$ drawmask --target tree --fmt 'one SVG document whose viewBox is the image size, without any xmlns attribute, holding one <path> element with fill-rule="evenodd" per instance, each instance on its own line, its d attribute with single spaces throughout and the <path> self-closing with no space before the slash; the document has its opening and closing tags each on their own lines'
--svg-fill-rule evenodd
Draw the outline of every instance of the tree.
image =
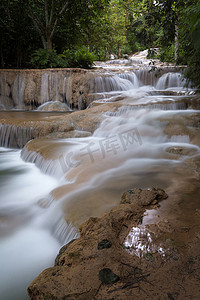
<svg viewBox="0 0 200 300">
<path fill-rule="evenodd" d="M 54 0 L 27 0 L 29 13 L 29 17 L 31 18 L 36 29 L 39 34 L 42 41 L 43 47 L 49 51 L 52 51 L 52 42 L 58 26 L 60 20 L 63 15 L 70 6 L 70 1 Z"/>
<path fill-rule="evenodd" d="M 26 0 L 0 0 L 0 12 L 1 16 L 3 16 L 0 20 L 0 55 L 1 67 L 21 67 L 26 64 L 29 59 L 29 56 L 33 49 L 39 46 L 38 40 L 33 27 L 28 16 L 27 8 L 26 4 Z"/>
</svg>

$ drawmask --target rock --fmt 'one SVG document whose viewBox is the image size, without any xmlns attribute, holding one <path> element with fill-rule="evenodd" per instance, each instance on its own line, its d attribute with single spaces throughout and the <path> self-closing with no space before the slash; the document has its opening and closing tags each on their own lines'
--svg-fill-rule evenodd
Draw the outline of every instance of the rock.
<svg viewBox="0 0 200 300">
<path fill-rule="evenodd" d="M 91 132 L 78 130 L 73 130 L 73 127 L 72 130 L 71 130 L 64 132 L 53 132 L 45 136 L 45 138 L 50 139 L 60 139 L 64 138 L 62 139 L 71 138 L 79 138 L 91 136 L 92 134 Z"/>
<path fill-rule="evenodd" d="M 139 188 L 135 188 L 135 189 L 130 190 L 127 192 L 123 193 L 120 203 L 123 204 L 135 204 L 141 206 L 146 206 L 152 204 L 154 205 L 158 203 L 158 201 L 162 200 L 167 198 L 169 196 L 161 189 L 157 189 L 153 188 L 151 189 L 143 190 Z"/>
<path fill-rule="evenodd" d="M 70 111 L 70 109 L 67 104 L 59 102 L 60 101 L 49 101 L 45 103 L 40 106 L 39 106 L 37 110 L 42 111 Z"/>
<path fill-rule="evenodd" d="M 135 276 L 140 259 L 134 256 L 131 256 L 123 246 L 124 239 L 132 227 L 137 225 L 149 202 L 150 206 L 154 200 L 158 201 L 167 197 L 163 190 L 154 188 L 150 190 L 133 189 L 123 194 L 121 204 L 99 218 L 92 217 L 80 226 L 80 231 L 81 237 L 68 244 L 61 249 L 56 259 L 54 267 L 45 270 L 28 286 L 28 294 L 32 300 L 57 299 L 83 300 L 90 299 L 115 299 L 116 294 L 115 290 L 119 290 L 118 299 L 129 299 L 129 289 L 125 290 L 120 288 L 125 283 Z M 146 264 L 150 262 L 144 260 Z"/>
<path fill-rule="evenodd" d="M 198 150 L 193 148 L 189 148 L 177 146 L 178 147 L 169 147 L 166 151 L 169 153 L 175 154 L 180 156 L 184 156 L 193 155 L 197 153 L 198 151 Z"/>
<path fill-rule="evenodd" d="M 70 245 L 76 240 L 74 239 L 72 240 L 67 244 L 63 246 L 60 250 L 58 255 L 57 256 L 55 260 L 55 266 L 57 266 L 60 258 L 62 254 L 66 251 L 69 246 Z"/>
<path fill-rule="evenodd" d="M 108 268 L 105 268 L 99 271 L 99 279 L 100 279 L 102 283 L 107 284 L 112 284 L 118 281 L 119 280 L 119 276 L 115 274 Z"/>
<path fill-rule="evenodd" d="M 77 69 L 60 69 L 56 69 L 32 70 L 16 70 L 12 69 L 6 70 L 0 70 L 1 85 L 3 86 L 0 97 L 2 103 L 2 98 L 10 98 L 11 103 L 20 109 L 36 109 L 37 107 L 45 102 L 54 100 L 62 102 L 64 98 L 73 109 L 85 109 L 90 104 L 90 100 L 87 96 L 90 90 L 91 83 L 97 75 L 97 74 L 89 70 Z"/>
<path fill-rule="evenodd" d="M 102 240 L 102 241 L 98 243 L 98 248 L 97 246 L 98 250 L 106 249 L 104 248 L 110 248 L 112 245 L 112 243 L 106 239 Z"/>
</svg>

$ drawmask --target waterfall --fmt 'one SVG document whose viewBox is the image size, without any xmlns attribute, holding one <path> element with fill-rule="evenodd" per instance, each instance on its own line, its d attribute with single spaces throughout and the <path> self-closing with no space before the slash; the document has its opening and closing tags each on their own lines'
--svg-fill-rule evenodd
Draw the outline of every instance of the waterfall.
<svg viewBox="0 0 200 300">
<path fill-rule="evenodd" d="M 18 109 L 24 109 L 25 105 L 24 106 L 24 101 L 25 83 L 25 77 L 23 73 L 19 73 L 14 82 L 12 93 L 14 102 L 15 104 L 15 108 Z"/>
<path fill-rule="evenodd" d="M 5 124 L 1 124 L 0 122 L 0 145 L 1 147 L 12 148 L 22 148 L 27 142 L 33 138 L 34 129 L 31 127 L 19 127 L 15 125 Z"/>
<path fill-rule="evenodd" d="M 51 72 L 44 72 L 41 77 L 41 85 L 40 102 L 43 103 L 50 101 L 62 101 L 61 96 L 59 92 L 62 90 L 64 80 L 61 75 L 61 78 L 58 78 L 58 74 L 56 71 L 55 73 L 50 71 Z"/>
<path fill-rule="evenodd" d="M 62 167 L 59 160 L 56 160 L 46 159 L 39 153 L 37 153 L 33 151 L 28 151 L 26 147 L 26 146 L 22 149 L 21 154 L 22 159 L 26 162 L 34 163 L 40 169 L 42 173 L 50 175 L 57 178 L 60 178 L 64 175 Z"/>
<path fill-rule="evenodd" d="M 186 91 L 180 73 L 168 67 L 151 72 L 144 52 L 130 59 L 128 63 L 138 63 L 137 68 L 132 65 L 122 66 L 115 61 L 115 71 L 108 68 L 86 72 L 78 70 L 55 70 L 31 71 L 30 82 L 24 74 L 13 75 L 15 84 L 10 84 L 5 76 L 1 82 L 1 92 L 8 98 L 15 92 L 15 107 L 29 107 L 28 99 L 32 101 L 34 108 L 49 101 L 62 101 L 72 108 L 83 108 L 86 101 L 99 100 L 108 104 L 69 115 L 70 126 L 65 128 L 67 117 L 56 119 L 57 113 L 25 112 L 16 118 L 12 114 L 1 113 L 0 136 L 0 146 L 12 148 L 24 148 L 20 150 L 0 148 L 0 176 L 1 180 L 0 223 L 1 235 L 0 252 L 2 260 L 2 277 L 0 281 L 0 298 L 7 300 L 26 299 L 25 290 L 32 280 L 44 269 L 52 265 L 60 247 L 71 240 L 79 237 L 77 227 L 90 217 L 99 217 L 119 204 L 122 192 L 138 187 L 142 189 L 156 187 L 165 188 L 170 197 L 153 213 L 158 217 L 145 216 L 147 225 L 149 219 L 154 223 L 158 221 L 161 229 L 166 218 L 172 228 L 178 229 L 176 222 L 180 222 L 180 229 L 189 228 L 190 233 L 199 221 L 199 216 L 195 210 L 199 208 L 199 196 L 194 187 L 199 170 L 198 157 L 200 152 L 199 127 L 199 111 L 197 107 L 198 98 Z M 128 236 L 124 245 L 144 251 L 157 251 L 157 242 L 148 230 L 136 226 Z M 66 131 L 70 127 L 75 130 L 84 128 L 84 122 L 89 117 L 92 125 L 97 128 L 91 136 L 57 139 L 57 127 L 61 136 L 65 137 Z M 52 138 L 35 140 L 27 144 L 30 139 L 37 137 L 35 128 L 44 134 L 52 129 Z M 140 245 L 140 237 L 146 239 L 149 244 Z M 27 84 L 32 81 L 32 87 L 27 91 Z M 5 79 L 7 83 L 2 90 L 2 83 Z M 180 231 L 174 233 L 180 238 Z M 106 65 L 112 68 L 112 62 Z M 121 63 L 127 63 L 124 59 Z M 20 95 L 19 100 L 16 95 Z"/>
<path fill-rule="evenodd" d="M 166 88 L 179 87 L 184 87 L 186 83 L 186 80 L 182 77 L 181 73 L 174 73 L 170 72 L 161 76 L 158 81 L 156 85 L 156 89 L 161 90 L 168 89 Z"/>
<path fill-rule="evenodd" d="M 95 77 L 94 82 L 94 88 L 96 93 L 106 92 L 117 91 L 125 91 L 139 86 L 139 83 L 135 75 L 136 74 L 119 74 L 121 75 L 107 76 L 101 76 Z"/>
<path fill-rule="evenodd" d="M 134 88 L 140 88 L 138 87 L 142 85 L 141 84 L 136 74 L 132 72 L 133 73 L 124 73 L 117 75 L 121 78 L 123 78 L 130 81 L 133 85 Z"/>
<path fill-rule="evenodd" d="M 0 74 L 0 109 L 4 110 L 8 108 L 12 108 L 13 107 L 13 103 L 11 99 L 11 86 L 9 82 L 9 78 L 8 78 L 7 74 Z"/>
</svg>

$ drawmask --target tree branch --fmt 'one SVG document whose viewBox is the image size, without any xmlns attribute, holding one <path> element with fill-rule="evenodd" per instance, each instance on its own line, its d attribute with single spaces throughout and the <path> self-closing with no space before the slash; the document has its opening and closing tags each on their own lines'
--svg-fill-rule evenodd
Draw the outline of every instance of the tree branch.
<svg viewBox="0 0 200 300">
<path fill-rule="evenodd" d="M 63 13 L 66 11 L 69 4 L 69 3 L 67 0 L 66 2 L 58 14 L 53 26 L 53 28 L 51 32 L 51 37 L 52 39 L 54 35 L 58 24 Z"/>
<path fill-rule="evenodd" d="M 46 27 L 49 26 L 48 12 L 48 1 L 46 0 L 44 1 L 45 9 L 45 17 Z"/>
<path fill-rule="evenodd" d="M 29 16 L 32 20 L 36 28 L 39 33 L 45 32 L 45 28 L 44 26 L 40 21 L 33 13 L 30 5 L 29 4 L 28 2 Z"/>
<path fill-rule="evenodd" d="M 49 25 L 51 25 L 53 17 L 54 7 L 54 0 L 52 0 L 51 7 L 50 17 L 49 21 Z"/>
</svg>

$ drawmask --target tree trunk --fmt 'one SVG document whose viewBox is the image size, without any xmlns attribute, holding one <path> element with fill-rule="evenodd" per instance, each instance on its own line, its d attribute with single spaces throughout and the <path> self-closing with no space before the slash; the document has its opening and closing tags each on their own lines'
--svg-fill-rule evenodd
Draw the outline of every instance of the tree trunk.
<svg viewBox="0 0 200 300">
<path fill-rule="evenodd" d="M 47 37 L 46 46 L 46 48 L 48 52 L 52 52 L 52 40 L 49 34 Z"/>
<path fill-rule="evenodd" d="M 0 51 L 1 63 L 1 67 L 4 68 L 5 63 L 4 62 L 3 51 L 2 42 L 0 42 Z"/>
<path fill-rule="evenodd" d="M 120 60 L 121 56 L 121 46 L 122 45 L 118 44 L 118 57 Z"/>
<path fill-rule="evenodd" d="M 28 4 L 29 12 L 29 16 L 32 20 L 34 25 L 42 40 L 43 47 L 50 52 L 52 51 L 52 41 L 54 36 L 61 17 L 65 13 L 68 8 L 69 4 L 69 1 L 65 0 L 62 7 L 59 9 L 61 10 L 56 13 L 55 14 L 54 5 L 55 5 L 54 0 L 51 1 L 51 5 L 49 9 L 47 0 L 44 1 L 44 13 L 45 19 L 41 20 L 34 9 L 34 6 L 31 5 L 35 4 L 31 0 L 27 0 Z"/>
<path fill-rule="evenodd" d="M 178 27 L 179 26 L 175 25 L 175 50 L 174 57 L 176 65 L 178 62 L 178 53 L 179 47 L 178 32 Z"/>
</svg>

